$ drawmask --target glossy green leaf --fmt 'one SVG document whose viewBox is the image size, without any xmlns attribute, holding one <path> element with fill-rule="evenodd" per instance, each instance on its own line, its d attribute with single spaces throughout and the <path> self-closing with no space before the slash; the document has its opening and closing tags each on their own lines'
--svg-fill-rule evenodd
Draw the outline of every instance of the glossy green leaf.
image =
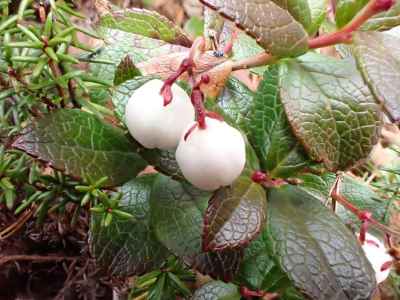
<svg viewBox="0 0 400 300">
<path fill-rule="evenodd" d="M 105 27 L 124 31 L 155 39 L 161 40 L 170 43 L 190 47 L 191 45 L 191 40 L 183 30 L 168 19 L 154 11 L 145 10 L 145 9 L 130 8 L 122 11 L 116 11 L 105 15 L 100 18 L 99 25 Z"/>
<path fill-rule="evenodd" d="M 266 200 L 266 195 L 264 190 L 260 185 L 255 183 L 247 176 L 243 176 L 234 182 L 232 186 L 219 189 L 215 192 L 210 200 L 209 205 L 204 218 L 203 239 L 203 250 L 219 251 L 227 249 L 239 248 L 244 246 L 257 237 L 265 222 Z"/>
<path fill-rule="evenodd" d="M 329 170 L 343 170 L 351 167 L 368 156 L 373 146 L 377 141 L 377 137 L 381 116 L 380 110 L 371 92 L 356 68 L 352 63 L 345 60 L 340 60 L 313 53 L 309 53 L 297 59 L 282 61 L 280 72 L 280 96 L 293 131 L 313 160 L 324 163 Z"/>
<path fill-rule="evenodd" d="M 241 296 L 239 290 L 237 286 L 231 283 L 226 283 L 219 281 L 211 281 L 198 288 L 191 299 L 194 300 L 240 300 Z"/>
<path fill-rule="evenodd" d="M 387 30 L 395 27 L 400 25 L 400 3 L 398 0 L 393 6 L 392 8 L 385 12 L 380 13 L 366 21 L 364 25 L 360 28 L 363 30 L 371 30 L 369 31 L 376 30 Z"/>
<path fill-rule="evenodd" d="M 165 176 L 159 176 L 154 185 L 151 197 L 152 223 L 155 233 L 159 240 L 172 252 L 176 255 L 182 257 L 193 257 L 201 252 L 201 225 L 203 222 L 203 213 L 205 212 L 210 193 L 201 191 L 184 182 L 175 181 Z"/>
<path fill-rule="evenodd" d="M 337 1 L 336 12 L 336 23 L 339 28 L 340 28 L 344 26 L 351 21 L 362 8 L 367 4 L 369 0 L 339 0 Z"/>
<path fill-rule="evenodd" d="M 269 232 L 265 229 L 260 236 L 247 247 L 244 252 L 244 256 L 241 264 L 240 269 L 235 281 L 253 290 L 260 290 L 270 292 L 278 292 L 281 300 L 302 300 L 303 296 L 298 292 L 282 269 L 277 265 L 271 256 L 270 249 L 268 248 L 269 238 Z"/>
<path fill-rule="evenodd" d="M 147 161 L 158 171 L 176 180 L 184 180 L 184 177 L 179 167 L 175 157 L 175 151 L 162 150 L 158 149 L 143 149 L 141 152 L 142 157 Z"/>
<path fill-rule="evenodd" d="M 205 275 L 208 275 L 213 278 L 218 280 L 222 280 L 225 282 L 231 282 L 237 274 L 239 270 L 240 265 L 243 255 L 243 249 L 238 249 L 234 250 L 226 250 L 214 252 L 205 252 L 198 255 L 192 260 L 190 261 L 192 268 Z"/>
<path fill-rule="evenodd" d="M 128 80 L 132 79 L 138 76 L 141 76 L 141 73 L 139 69 L 135 66 L 132 60 L 128 54 L 120 63 L 117 68 L 115 73 L 114 80 L 114 85 L 119 85 L 123 83 Z"/>
<path fill-rule="evenodd" d="M 328 4 L 328 0 L 272 0 L 281 7 L 289 11 L 294 18 L 303 25 L 310 35 L 314 35 L 317 31 L 319 27 L 324 20 L 326 13 Z"/>
<path fill-rule="evenodd" d="M 389 34 L 374 32 L 360 32 L 354 35 L 354 52 L 358 66 L 362 73 L 364 78 L 379 101 L 383 102 L 386 111 L 393 120 L 400 120 L 400 92 L 399 88 L 400 76 L 400 38 Z"/>
<path fill-rule="evenodd" d="M 276 56 L 284 57 L 301 55 L 307 51 L 308 47 L 308 37 L 307 33 L 301 24 L 294 19 L 290 13 L 270 0 L 261 1 L 250 0 L 245 2 L 238 0 L 230 0 L 226 1 L 220 0 L 201 0 L 202 3 L 211 8 L 218 11 L 223 16 L 233 21 L 240 27 L 246 30 L 247 33 L 256 38 L 258 43 L 266 50 Z"/>
<path fill-rule="evenodd" d="M 111 98 L 115 109 L 114 110 L 115 115 L 119 118 L 119 120 L 125 123 L 125 108 L 128 102 L 134 91 L 140 87 L 147 82 L 155 78 L 156 77 L 150 76 L 138 76 L 133 79 L 124 82 L 115 88 L 112 93 Z"/>
<path fill-rule="evenodd" d="M 277 65 L 269 68 L 264 74 L 264 78 L 260 84 L 254 97 L 251 111 L 249 115 L 249 133 L 248 137 L 251 144 L 254 148 L 259 157 L 262 169 L 270 172 L 273 177 L 287 177 L 304 168 L 307 162 L 307 158 L 302 147 L 294 136 L 287 119 L 279 94 L 279 66 Z"/>
<path fill-rule="evenodd" d="M 248 115 L 250 111 L 254 94 L 248 87 L 239 80 L 233 77 L 230 77 L 227 82 L 223 91 L 219 97 L 217 104 L 220 110 L 222 110 L 223 115 L 228 117 L 230 122 L 236 127 L 240 127 L 243 131 L 247 132 Z"/>
<path fill-rule="evenodd" d="M 306 295 L 312 299 L 341 299 L 345 300 L 360 299 L 370 299 L 377 286 L 374 272 L 355 236 L 336 216 L 317 199 L 297 187 L 288 185 L 277 189 L 271 190 L 269 194 L 268 227 L 269 232 L 271 253 L 278 264 L 286 273 L 295 285 Z"/>
<path fill-rule="evenodd" d="M 125 276 L 136 275 L 151 271 L 152 269 L 160 267 L 169 254 L 167 250 L 156 239 L 150 227 L 150 196 L 153 183 L 158 175 L 148 175 L 136 178 L 123 185 L 120 189 L 122 196 L 119 209 L 133 215 L 134 219 L 119 218 L 115 216 L 109 226 L 105 227 L 101 225 L 102 214 L 96 213 L 92 213 L 90 231 L 90 244 L 91 252 L 95 259 L 98 266 L 106 270 L 109 275 L 120 276 Z"/>
<path fill-rule="evenodd" d="M 160 175 L 154 185 L 150 200 L 152 214 L 151 219 L 153 229 L 158 239 L 174 254 L 181 258 L 189 265 L 200 272 L 211 276 L 216 279 L 222 279 L 229 282 L 237 273 L 242 255 L 241 251 L 202 252 L 201 244 L 202 240 L 201 236 L 202 232 L 203 216 L 207 206 L 211 193 L 200 191 L 187 183 L 175 181 L 168 177 Z"/>
<path fill-rule="evenodd" d="M 133 178 L 146 166 L 146 162 L 138 155 L 136 146 L 125 136 L 123 131 L 103 122 L 93 115 L 79 110 L 63 109 L 50 113 L 39 119 L 34 120 L 14 143 L 13 146 L 47 163 L 54 168 L 64 170 L 67 174 L 81 178 L 97 180 L 103 177 L 109 177 L 105 185 L 119 185 Z"/>
</svg>

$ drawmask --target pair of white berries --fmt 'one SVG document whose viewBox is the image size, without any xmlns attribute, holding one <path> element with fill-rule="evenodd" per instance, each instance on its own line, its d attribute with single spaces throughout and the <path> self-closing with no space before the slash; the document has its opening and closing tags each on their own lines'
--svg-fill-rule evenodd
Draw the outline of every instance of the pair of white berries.
<svg viewBox="0 0 400 300">
<path fill-rule="evenodd" d="M 195 186 L 201 189 L 211 191 L 223 186 L 229 185 L 240 175 L 244 168 L 246 157 L 245 143 L 242 134 L 236 129 L 222 121 L 211 118 L 206 118 L 206 128 L 202 129 L 197 126 L 185 137 L 187 133 L 195 124 L 195 111 L 189 97 L 184 90 L 176 84 L 172 85 L 173 101 L 164 107 L 164 100 L 160 92 L 163 85 L 161 80 L 155 79 L 144 84 L 133 93 L 127 104 L 125 112 L 125 121 L 131 135 L 146 148 L 157 148 L 167 150 L 176 149 L 176 160 L 185 178 Z"/>
<path fill-rule="evenodd" d="M 384 281 L 388 277 L 391 270 L 390 266 L 386 266 L 387 263 L 391 263 L 393 259 L 387 252 L 385 246 L 379 239 L 372 235 L 366 232 L 366 237 L 364 243 L 362 244 L 362 248 L 366 256 L 373 268 L 375 272 L 376 280 L 378 284 Z M 359 237 L 359 234 L 356 235 Z"/>
</svg>

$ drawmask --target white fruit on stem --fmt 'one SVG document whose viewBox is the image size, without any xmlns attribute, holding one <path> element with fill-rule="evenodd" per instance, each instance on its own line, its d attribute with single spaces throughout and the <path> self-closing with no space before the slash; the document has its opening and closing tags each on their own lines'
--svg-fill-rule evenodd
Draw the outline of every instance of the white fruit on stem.
<svg viewBox="0 0 400 300">
<path fill-rule="evenodd" d="M 372 235 L 366 232 L 366 239 L 362 247 L 366 256 L 371 264 L 375 272 L 376 278 L 378 284 L 384 281 L 388 277 L 390 272 L 390 267 L 382 271 L 381 269 L 384 264 L 393 260 L 393 258 L 388 254 L 386 249 L 383 243 L 379 239 Z M 359 234 L 356 235 L 359 236 Z"/>
<path fill-rule="evenodd" d="M 229 185 L 240 175 L 244 168 L 246 160 L 246 151 L 245 142 L 241 133 L 236 129 L 222 121 L 206 117 L 206 129 L 201 129 L 197 126 L 185 139 L 185 135 L 190 128 L 196 123 L 191 124 L 184 132 L 182 136 L 176 152 L 176 159 L 181 170 L 186 179 L 195 186 L 203 190 L 211 191 L 223 186 Z"/>
<path fill-rule="evenodd" d="M 157 148 L 167 150 L 172 150 L 176 148 L 179 142 L 182 133 L 188 125 L 194 121 L 195 117 L 195 112 L 189 97 L 183 89 L 176 84 L 172 85 L 172 89 L 173 99 L 171 103 L 164 107 L 164 100 L 160 93 L 163 83 L 161 80 L 155 79 L 144 84 L 133 93 L 126 106 L 125 113 L 125 121 L 131 135 L 141 144 L 148 149 Z"/>
</svg>

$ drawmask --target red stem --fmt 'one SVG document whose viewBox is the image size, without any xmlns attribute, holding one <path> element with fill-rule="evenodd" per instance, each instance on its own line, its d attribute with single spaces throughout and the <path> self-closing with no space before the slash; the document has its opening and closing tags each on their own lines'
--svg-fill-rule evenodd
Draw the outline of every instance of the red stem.
<svg viewBox="0 0 400 300">
<path fill-rule="evenodd" d="M 354 31 L 358 30 L 367 20 L 376 14 L 387 10 L 391 8 L 395 2 L 394 0 L 371 0 L 356 16 L 353 20 L 340 30 L 336 32 L 329 34 L 320 36 L 316 38 L 309 40 L 309 48 L 314 49 L 334 45 L 340 43 L 350 43 L 352 39 L 352 35 Z"/>
</svg>

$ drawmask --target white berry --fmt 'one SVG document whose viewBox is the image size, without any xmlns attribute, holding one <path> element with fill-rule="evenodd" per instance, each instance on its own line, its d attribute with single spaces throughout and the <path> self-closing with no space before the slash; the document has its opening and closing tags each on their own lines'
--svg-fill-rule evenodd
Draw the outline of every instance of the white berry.
<svg viewBox="0 0 400 300">
<path fill-rule="evenodd" d="M 206 118 L 206 128 L 201 130 L 198 126 L 185 138 L 185 134 L 195 123 L 189 126 L 182 136 L 176 152 L 176 159 L 181 170 L 186 179 L 195 186 L 203 190 L 211 191 L 223 186 L 230 185 L 241 173 L 245 165 L 246 155 L 245 142 L 240 132 L 226 123 L 222 121 L 210 118 Z"/>
<path fill-rule="evenodd" d="M 388 254 L 386 249 L 383 243 L 379 239 L 372 235 L 366 232 L 366 239 L 362 247 L 366 256 L 371 264 L 375 272 L 376 280 L 378 284 L 384 281 L 388 277 L 390 272 L 390 267 L 383 271 L 381 271 L 382 266 L 387 262 L 392 261 L 392 257 Z"/>
<path fill-rule="evenodd" d="M 194 121 L 195 116 L 195 112 L 189 97 L 184 90 L 175 84 L 172 87 L 173 101 L 164 107 L 164 101 L 160 91 L 163 85 L 161 80 L 156 79 L 148 82 L 143 85 L 134 92 L 127 103 L 125 113 L 125 121 L 131 135 L 141 144 L 147 148 L 156 148 L 168 150 L 172 150 L 176 148 L 183 131 L 188 125 Z"/>
</svg>

